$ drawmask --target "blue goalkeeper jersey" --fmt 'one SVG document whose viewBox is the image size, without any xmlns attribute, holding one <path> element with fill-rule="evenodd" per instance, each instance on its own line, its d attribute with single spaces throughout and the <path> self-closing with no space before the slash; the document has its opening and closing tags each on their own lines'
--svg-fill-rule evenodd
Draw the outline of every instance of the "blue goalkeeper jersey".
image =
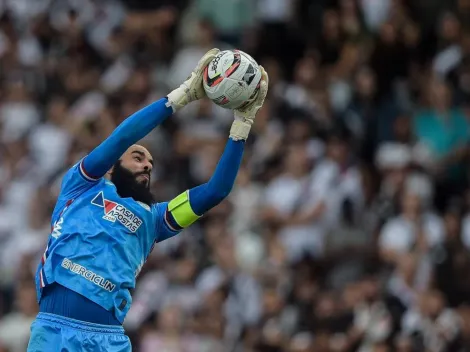
<svg viewBox="0 0 470 352">
<path fill-rule="evenodd" d="M 167 202 L 159 203 L 149 206 L 132 198 L 120 198 L 113 183 L 103 178 L 95 179 L 88 175 L 80 162 L 71 168 L 66 174 L 63 180 L 60 194 L 53 212 L 51 224 L 52 228 L 47 247 L 39 265 L 36 275 L 37 298 L 39 302 L 44 287 L 55 282 L 86 297 L 111 312 L 122 323 L 130 307 L 132 299 L 129 291 L 135 287 L 135 279 L 155 244 L 177 234 L 179 230 L 172 227 L 166 216 Z"/>
<path fill-rule="evenodd" d="M 245 141 L 234 141 L 230 139 L 211 179 L 206 183 L 191 189 L 170 201 L 149 206 L 130 198 L 120 198 L 113 183 L 102 178 L 129 147 L 143 138 L 174 112 L 167 98 L 163 98 L 138 111 L 121 123 L 107 139 L 89 153 L 84 159 L 69 170 L 64 177 L 60 194 L 51 219 L 52 229 L 45 252 L 39 265 L 36 276 L 37 294 L 41 309 L 45 312 L 100 324 L 115 324 L 114 319 L 109 319 L 86 302 L 76 298 L 85 297 L 111 313 L 122 324 L 131 304 L 130 292 L 135 286 L 135 279 L 155 244 L 175 235 L 195 221 L 204 213 L 222 201 L 230 192 L 240 165 Z M 97 313 L 103 319 L 96 319 Z M 79 295 L 69 294 L 75 292 Z"/>
</svg>

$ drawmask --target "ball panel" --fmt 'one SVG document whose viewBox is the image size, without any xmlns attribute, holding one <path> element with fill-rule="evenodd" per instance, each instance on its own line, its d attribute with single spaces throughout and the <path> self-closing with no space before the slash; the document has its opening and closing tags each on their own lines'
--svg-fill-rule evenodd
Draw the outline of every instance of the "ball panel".
<svg viewBox="0 0 470 352">
<path fill-rule="evenodd" d="M 246 88 L 241 82 L 237 82 L 237 84 L 234 84 L 227 89 L 226 93 L 228 97 L 232 100 L 235 100 L 243 94 L 244 90 L 246 90 Z"/>
<path fill-rule="evenodd" d="M 255 77 L 255 70 L 252 64 L 250 64 L 243 77 L 243 81 L 250 85 L 251 83 Z"/>
<path fill-rule="evenodd" d="M 206 67 L 204 71 L 204 82 L 207 86 L 211 87 L 215 87 L 216 86 L 223 81 L 223 76 L 220 74 L 218 74 L 211 78 L 209 78 L 208 73 L 208 67 Z"/>
<path fill-rule="evenodd" d="M 217 98 L 213 99 L 214 103 L 220 106 L 227 105 L 225 104 L 229 103 L 229 99 L 224 95 L 221 96 Z"/>
<path fill-rule="evenodd" d="M 233 60 L 231 64 L 225 71 L 225 77 L 229 77 L 240 67 L 241 63 L 241 55 L 239 51 L 234 51 L 233 54 Z"/>
<path fill-rule="evenodd" d="M 239 61 L 237 62 L 236 62 L 225 71 L 225 77 L 230 77 L 240 66 L 240 61 Z"/>
</svg>

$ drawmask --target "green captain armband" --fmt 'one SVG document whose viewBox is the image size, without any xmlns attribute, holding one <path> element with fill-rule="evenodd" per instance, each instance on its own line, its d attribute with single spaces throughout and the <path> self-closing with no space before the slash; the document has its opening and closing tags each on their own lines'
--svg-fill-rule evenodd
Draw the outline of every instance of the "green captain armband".
<svg viewBox="0 0 470 352">
<path fill-rule="evenodd" d="M 189 191 L 185 191 L 176 197 L 168 203 L 168 210 L 173 216 L 175 220 L 180 227 L 185 228 L 189 226 L 199 219 L 201 217 L 195 213 L 191 207 L 189 200 Z"/>
</svg>

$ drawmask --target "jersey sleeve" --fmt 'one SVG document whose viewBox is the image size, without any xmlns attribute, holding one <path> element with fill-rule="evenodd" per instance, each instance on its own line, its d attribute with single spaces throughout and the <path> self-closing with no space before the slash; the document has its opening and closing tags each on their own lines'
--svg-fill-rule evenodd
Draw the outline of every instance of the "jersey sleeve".
<svg viewBox="0 0 470 352">
<path fill-rule="evenodd" d="M 171 222 L 168 218 L 169 214 L 168 210 L 168 202 L 161 202 L 163 203 L 158 203 L 152 206 L 152 211 L 156 219 L 156 225 L 155 242 L 161 242 L 174 236 L 180 233 L 183 230 L 180 228 L 176 228 Z"/>
<path fill-rule="evenodd" d="M 67 172 L 63 180 L 60 194 L 69 198 L 73 198 L 90 188 L 99 181 L 114 164 L 129 147 L 144 137 L 169 116 L 172 114 L 172 108 L 167 106 L 167 99 L 164 98 L 147 106 L 133 114 L 117 127 L 110 136 Z"/>
<path fill-rule="evenodd" d="M 125 120 L 115 129 L 111 135 L 85 157 L 82 164 L 82 170 L 86 169 L 88 176 L 95 177 L 103 177 L 108 171 L 128 148 L 143 138 L 173 113 L 171 106 L 167 106 L 169 101 L 165 98 L 153 103 L 136 112 Z"/>
<path fill-rule="evenodd" d="M 89 175 L 84 168 L 83 163 L 83 159 L 70 168 L 64 176 L 62 182 L 60 195 L 69 199 L 75 198 L 82 193 L 86 191 L 95 185 L 102 178 L 95 178 Z"/>
</svg>

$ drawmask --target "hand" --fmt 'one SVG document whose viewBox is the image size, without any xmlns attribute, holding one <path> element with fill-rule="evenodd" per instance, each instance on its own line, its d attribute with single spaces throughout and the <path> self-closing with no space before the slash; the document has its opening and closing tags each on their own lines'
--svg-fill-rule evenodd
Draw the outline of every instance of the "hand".
<svg viewBox="0 0 470 352">
<path fill-rule="evenodd" d="M 219 49 L 214 48 L 208 51 L 199 61 L 196 67 L 192 72 L 188 79 L 177 88 L 167 95 L 168 101 L 175 112 L 193 101 L 198 100 L 206 96 L 202 81 L 203 79 L 203 70 L 215 57 L 219 53 Z"/>
<path fill-rule="evenodd" d="M 265 99 L 268 91 L 269 79 L 268 75 L 262 66 L 259 67 L 262 73 L 260 85 L 259 92 L 257 96 L 254 101 L 245 106 L 242 106 L 242 108 L 236 109 L 234 111 L 235 120 L 232 125 L 230 132 L 230 136 L 234 141 L 243 140 L 247 140 L 251 127 L 254 122 L 257 113 L 263 105 Z"/>
</svg>

